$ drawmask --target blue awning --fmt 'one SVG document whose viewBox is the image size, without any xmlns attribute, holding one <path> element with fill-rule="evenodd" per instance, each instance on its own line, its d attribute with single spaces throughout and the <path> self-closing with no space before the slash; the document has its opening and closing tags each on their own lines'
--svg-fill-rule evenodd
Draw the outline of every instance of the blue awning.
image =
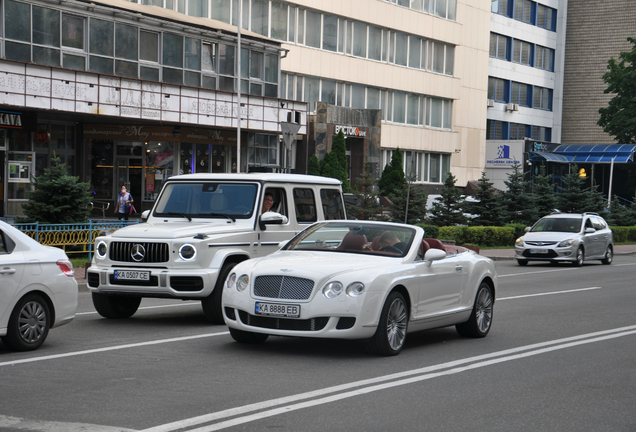
<svg viewBox="0 0 636 432">
<path fill-rule="evenodd" d="M 567 145 L 559 145 L 550 152 L 529 152 L 529 159 L 532 161 L 544 161 L 562 163 L 583 163 L 610 164 L 612 160 L 616 163 L 621 163 L 634 162 L 634 155 L 636 148 L 636 144 L 601 144 L 597 145 L 569 144 Z"/>
</svg>

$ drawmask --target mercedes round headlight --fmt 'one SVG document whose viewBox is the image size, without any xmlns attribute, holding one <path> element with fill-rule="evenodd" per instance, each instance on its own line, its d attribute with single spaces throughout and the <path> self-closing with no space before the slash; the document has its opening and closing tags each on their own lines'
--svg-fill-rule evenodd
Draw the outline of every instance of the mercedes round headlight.
<svg viewBox="0 0 636 432">
<path fill-rule="evenodd" d="M 236 280 L 236 275 L 237 274 L 234 273 L 230 274 L 226 281 L 226 287 L 229 289 L 233 288 L 235 286 Z"/>
<path fill-rule="evenodd" d="M 356 297 L 360 295 L 364 292 L 365 287 L 363 283 L 359 282 L 354 282 L 350 284 L 349 284 L 346 289 L 346 294 L 351 297 Z"/>
<path fill-rule="evenodd" d="M 326 298 L 334 298 L 341 294 L 343 291 L 343 287 L 342 283 L 335 281 L 334 282 L 330 282 L 325 285 L 322 290 L 323 294 Z"/>
<path fill-rule="evenodd" d="M 236 281 L 236 286 L 237 290 L 242 292 L 243 291 L 249 286 L 249 276 L 244 274 L 239 277 Z"/>
<path fill-rule="evenodd" d="M 104 241 L 100 241 L 97 247 L 96 251 L 99 258 L 103 258 L 106 256 L 108 248 L 106 243 Z"/>
<path fill-rule="evenodd" d="M 185 244 L 180 247 L 179 252 L 179 256 L 184 260 L 188 261 L 194 259 L 196 255 L 196 249 L 193 245 L 187 244 Z"/>
</svg>

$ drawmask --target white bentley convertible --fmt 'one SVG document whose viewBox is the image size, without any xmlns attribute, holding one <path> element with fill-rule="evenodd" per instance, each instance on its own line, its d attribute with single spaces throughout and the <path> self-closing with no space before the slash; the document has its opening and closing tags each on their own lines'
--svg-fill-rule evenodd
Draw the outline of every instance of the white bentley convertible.
<svg viewBox="0 0 636 432">
<path fill-rule="evenodd" d="M 491 327 L 497 283 L 497 274 L 493 261 L 465 248 L 445 245 L 438 240 L 424 238 L 424 230 L 418 226 L 366 221 L 328 221 L 314 224 L 289 241 L 280 251 L 266 257 L 244 261 L 233 268 L 226 281 L 222 299 L 224 317 L 233 338 L 238 342 L 251 343 L 265 342 L 269 335 L 351 339 L 363 339 L 371 352 L 383 355 L 397 355 L 403 347 L 408 332 L 455 325 L 459 335 L 479 338 L 487 335 Z"/>
</svg>

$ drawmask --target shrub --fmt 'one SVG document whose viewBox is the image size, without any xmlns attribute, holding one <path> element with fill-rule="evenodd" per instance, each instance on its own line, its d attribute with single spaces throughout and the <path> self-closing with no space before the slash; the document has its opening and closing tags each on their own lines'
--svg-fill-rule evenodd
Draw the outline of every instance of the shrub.
<svg viewBox="0 0 636 432">
<path fill-rule="evenodd" d="M 613 240 L 615 243 L 619 243 L 628 241 L 629 227 L 625 227 L 611 226 L 610 229 L 612 230 L 613 236 Z"/>
<path fill-rule="evenodd" d="M 415 225 L 422 227 L 425 231 L 425 237 L 428 238 L 439 238 L 439 229 L 440 228 L 435 225 L 423 224 L 420 223 Z"/>
<path fill-rule="evenodd" d="M 454 240 L 458 245 L 471 244 L 482 246 L 494 247 L 501 246 L 509 246 L 513 245 L 516 238 L 514 229 L 511 227 L 475 227 L 451 226 L 449 227 L 440 227 L 439 232 L 439 238 L 450 239 Z"/>
<path fill-rule="evenodd" d="M 513 228 L 514 232 L 514 237 L 515 239 L 525 234 L 525 229 L 527 225 L 520 223 L 512 223 L 510 224 L 506 224 L 505 227 Z"/>
</svg>

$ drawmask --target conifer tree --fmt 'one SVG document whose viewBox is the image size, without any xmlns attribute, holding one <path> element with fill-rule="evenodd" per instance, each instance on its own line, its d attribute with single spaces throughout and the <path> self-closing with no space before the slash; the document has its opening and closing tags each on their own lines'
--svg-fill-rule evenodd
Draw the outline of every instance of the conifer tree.
<svg viewBox="0 0 636 432">
<path fill-rule="evenodd" d="M 350 192 L 350 185 L 348 179 L 348 164 L 346 154 L 346 148 L 344 134 L 341 129 L 338 134 L 333 137 L 332 144 L 332 148 L 331 152 L 326 153 L 320 166 L 322 176 L 327 177 L 334 178 L 342 181 L 342 187 L 344 192 Z"/>
<path fill-rule="evenodd" d="M 605 214 L 604 217 L 610 226 L 632 226 L 632 219 L 629 210 L 620 204 L 618 197 L 614 196 L 610 204 L 609 213 Z"/>
<path fill-rule="evenodd" d="M 313 155 L 312 155 L 308 162 L 307 174 L 310 175 L 317 175 L 317 176 L 321 175 L 320 164 L 318 158 L 315 154 Z"/>
<path fill-rule="evenodd" d="M 363 174 L 356 179 L 356 186 L 353 192 L 357 198 L 357 204 L 348 208 L 349 217 L 353 219 L 368 220 L 377 220 L 377 215 L 381 213 L 381 208 L 376 195 L 376 181 L 373 177 L 373 172 L 372 174 L 370 163 L 367 161 L 364 166 Z"/>
<path fill-rule="evenodd" d="M 90 212 L 90 203 L 89 184 L 80 182 L 78 177 L 67 175 L 65 164 L 60 163 L 60 157 L 53 157 L 51 161 L 51 166 L 45 169 L 43 174 L 34 178 L 34 190 L 28 192 L 29 201 L 23 206 L 23 210 L 29 221 L 44 223 L 84 223 Z"/>
<path fill-rule="evenodd" d="M 534 177 L 534 197 L 538 213 L 536 217 L 540 218 L 552 213 L 557 209 L 557 199 L 555 193 L 555 188 L 551 181 L 552 175 L 546 173 L 546 169 L 545 165 L 541 165 L 540 170 L 541 174 Z"/>
<path fill-rule="evenodd" d="M 387 164 L 379 180 L 378 184 L 381 196 L 387 196 L 395 191 L 404 189 L 406 182 L 403 166 L 403 157 L 402 153 L 398 147 L 393 153 L 390 164 Z"/>
<path fill-rule="evenodd" d="M 586 211 L 596 211 L 588 208 L 588 197 L 589 193 L 585 185 L 585 180 L 579 176 L 579 170 L 577 165 L 572 165 L 570 172 L 563 177 L 563 185 L 558 196 L 558 208 L 561 212 L 568 213 L 582 213 Z"/>
<path fill-rule="evenodd" d="M 503 210 L 501 202 L 501 197 L 493 187 L 493 183 L 486 177 L 486 173 L 482 171 L 482 175 L 478 182 L 479 182 L 478 188 L 475 192 L 474 197 L 478 202 L 466 202 L 464 210 L 477 216 L 469 221 L 469 224 L 473 226 L 499 226 L 503 224 L 502 216 Z"/>
<path fill-rule="evenodd" d="M 463 214 L 464 200 L 461 195 L 461 191 L 455 187 L 456 179 L 454 175 L 449 172 L 445 181 L 444 186 L 440 193 L 441 197 L 436 198 L 430 211 L 431 215 L 428 220 L 433 224 L 439 226 L 465 225 L 467 222 L 467 217 Z"/>
<path fill-rule="evenodd" d="M 513 172 L 508 175 L 508 180 L 503 182 L 507 186 L 507 190 L 503 192 L 503 201 L 506 223 L 519 223 L 527 225 L 532 225 L 538 218 L 534 200 L 527 192 L 529 183 L 526 179 L 526 173 L 523 172 L 520 164 L 516 163 L 513 166 Z"/>
</svg>

